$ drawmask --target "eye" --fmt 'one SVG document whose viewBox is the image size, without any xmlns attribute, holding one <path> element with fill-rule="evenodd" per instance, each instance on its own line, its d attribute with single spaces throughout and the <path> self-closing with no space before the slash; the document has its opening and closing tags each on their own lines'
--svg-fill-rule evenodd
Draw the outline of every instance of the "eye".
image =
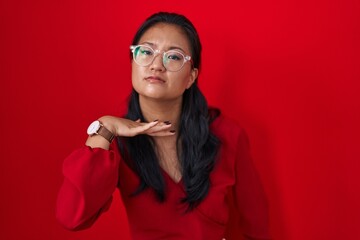
<svg viewBox="0 0 360 240">
<path fill-rule="evenodd" d="M 177 52 L 169 52 L 166 54 L 166 58 L 169 60 L 179 61 L 183 60 L 184 56 L 183 58 L 183 55 Z"/>
<path fill-rule="evenodd" d="M 145 55 L 152 55 L 153 53 L 154 52 L 149 49 L 147 49 L 141 48 L 140 50 L 140 54 Z"/>
</svg>

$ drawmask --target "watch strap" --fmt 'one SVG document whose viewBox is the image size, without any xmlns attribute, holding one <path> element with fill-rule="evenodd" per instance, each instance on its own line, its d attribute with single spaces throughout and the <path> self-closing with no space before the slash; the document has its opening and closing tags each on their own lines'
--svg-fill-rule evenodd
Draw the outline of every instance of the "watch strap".
<svg viewBox="0 0 360 240">
<path fill-rule="evenodd" d="M 115 134 L 114 134 L 106 128 L 105 128 L 103 124 L 101 124 L 99 130 L 98 128 L 97 134 L 103 137 L 108 141 L 111 143 L 113 140 L 115 136 Z"/>
</svg>

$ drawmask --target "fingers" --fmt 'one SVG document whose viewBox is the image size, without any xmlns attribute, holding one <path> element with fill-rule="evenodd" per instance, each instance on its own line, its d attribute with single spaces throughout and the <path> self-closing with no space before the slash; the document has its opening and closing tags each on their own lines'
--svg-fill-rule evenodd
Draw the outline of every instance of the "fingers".
<svg viewBox="0 0 360 240">
<path fill-rule="evenodd" d="M 136 134 L 141 134 L 146 132 L 150 129 L 153 128 L 159 124 L 159 121 L 156 120 L 152 122 L 147 123 L 143 123 L 139 121 L 141 120 L 136 120 L 134 123 L 129 126 L 130 130 L 134 132 Z"/>
<path fill-rule="evenodd" d="M 141 119 L 132 120 L 124 118 L 117 118 L 116 127 L 116 135 L 118 136 L 131 137 L 142 134 L 146 134 L 150 136 L 169 136 L 174 135 L 173 127 L 172 126 L 170 122 L 168 121 L 161 122 L 157 120 L 150 122 L 141 122 Z"/>
<path fill-rule="evenodd" d="M 169 121 L 161 122 L 160 122 L 156 120 L 154 122 L 146 123 L 144 125 L 136 127 L 137 133 L 138 134 L 146 134 L 150 136 L 171 136 L 175 134 L 175 132 L 176 131 L 172 130 L 172 126 L 170 122 Z"/>
</svg>

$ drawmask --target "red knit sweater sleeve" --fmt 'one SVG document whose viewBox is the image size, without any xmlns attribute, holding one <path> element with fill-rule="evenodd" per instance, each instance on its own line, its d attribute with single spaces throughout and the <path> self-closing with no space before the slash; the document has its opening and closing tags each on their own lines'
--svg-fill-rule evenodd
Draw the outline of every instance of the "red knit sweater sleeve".
<svg viewBox="0 0 360 240">
<path fill-rule="evenodd" d="M 90 227 L 100 215 L 100 214 L 108 209 L 112 200 L 112 195 L 116 188 L 118 183 L 118 177 L 119 155 L 117 151 L 110 150 L 106 150 L 99 148 L 92 148 L 85 146 L 74 151 L 64 160 L 63 169 L 64 180 L 62 185 L 58 194 L 56 209 L 56 216 L 61 225 L 70 230 L 79 230 Z"/>
<path fill-rule="evenodd" d="M 234 189 L 235 205 L 239 211 L 242 223 L 244 227 L 244 235 L 245 239 L 254 240 L 265 240 L 271 239 L 269 232 L 268 206 L 266 197 L 259 177 L 256 170 L 250 153 L 249 142 L 246 132 L 242 129 L 238 139 L 237 148 L 237 157 L 235 162 L 236 176 L 236 183 Z"/>
</svg>

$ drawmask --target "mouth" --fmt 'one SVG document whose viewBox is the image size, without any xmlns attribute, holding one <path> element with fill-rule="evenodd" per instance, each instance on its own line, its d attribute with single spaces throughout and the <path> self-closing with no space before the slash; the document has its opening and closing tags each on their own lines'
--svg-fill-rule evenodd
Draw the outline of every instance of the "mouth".
<svg viewBox="0 0 360 240">
<path fill-rule="evenodd" d="M 155 76 L 149 76 L 145 78 L 145 80 L 151 83 L 165 83 L 165 81 L 159 77 Z"/>
</svg>

